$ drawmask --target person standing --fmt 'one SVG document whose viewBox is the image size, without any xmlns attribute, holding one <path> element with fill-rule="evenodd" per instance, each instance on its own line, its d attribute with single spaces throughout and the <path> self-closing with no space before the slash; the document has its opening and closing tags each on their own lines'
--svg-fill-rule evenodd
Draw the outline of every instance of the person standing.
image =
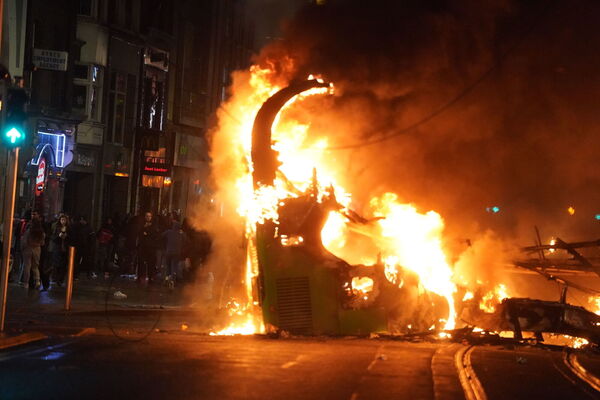
<svg viewBox="0 0 600 400">
<path fill-rule="evenodd" d="M 43 215 L 40 215 L 40 221 L 44 231 L 45 235 L 45 241 L 41 248 L 40 264 L 39 268 L 42 287 L 42 291 L 48 290 L 50 287 L 50 278 L 53 269 L 52 260 L 51 245 L 52 229 L 53 223 L 49 222 L 51 221 L 46 222 Z"/>
<path fill-rule="evenodd" d="M 158 234 L 158 228 L 154 221 L 152 212 L 146 212 L 144 216 L 144 221 L 139 231 L 137 243 L 138 251 L 138 281 L 144 283 L 153 279 L 155 273 L 157 250 L 160 238 Z"/>
<path fill-rule="evenodd" d="M 108 217 L 105 222 L 97 233 L 97 247 L 96 270 L 98 274 L 104 274 L 104 278 L 107 280 L 110 276 L 108 265 L 113 259 L 114 254 L 115 232 L 115 227 L 112 218 Z M 97 277 L 93 273 L 92 278 Z"/>
<path fill-rule="evenodd" d="M 60 286 L 62 286 L 65 278 L 67 266 L 67 256 L 68 244 L 71 239 L 71 232 L 68 218 L 65 214 L 61 214 L 55 224 L 53 224 L 51 241 L 53 265 L 55 276 L 55 282 Z"/>
<path fill-rule="evenodd" d="M 45 234 L 38 212 L 33 210 L 32 214 L 31 221 L 28 225 L 21 239 L 21 246 L 23 261 L 23 282 L 25 288 L 29 288 L 30 278 L 30 273 L 33 272 L 34 285 L 35 289 L 39 289 L 41 285 L 39 266 L 40 266 L 41 247 L 45 244 Z"/>
<path fill-rule="evenodd" d="M 178 222 L 173 222 L 171 229 L 167 230 L 162 234 L 165 245 L 165 256 L 166 266 L 168 273 L 167 280 L 170 286 L 173 287 L 178 277 L 178 272 L 181 280 L 181 273 L 179 269 L 180 264 L 183 259 L 183 249 L 186 248 L 187 236 Z"/>
</svg>

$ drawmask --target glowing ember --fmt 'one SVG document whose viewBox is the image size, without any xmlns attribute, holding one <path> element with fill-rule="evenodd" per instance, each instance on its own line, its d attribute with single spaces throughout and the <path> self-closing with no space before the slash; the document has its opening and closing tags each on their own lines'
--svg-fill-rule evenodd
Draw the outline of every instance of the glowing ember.
<svg viewBox="0 0 600 400">
<path fill-rule="evenodd" d="M 591 311 L 598 315 L 600 315 L 600 296 L 592 296 L 588 298 L 588 303 L 589 301 Z"/>
<path fill-rule="evenodd" d="M 544 341 L 546 344 L 562 346 L 566 346 L 577 349 L 581 348 L 589 344 L 588 340 L 584 338 L 567 335 L 555 334 L 550 333 L 544 335 Z"/>
<path fill-rule="evenodd" d="M 226 328 L 220 331 L 216 332 L 210 332 L 209 335 L 214 336 L 222 335 L 226 336 L 237 335 L 251 335 L 261 331 L 261 330 L 256 327 L 254 319 L 250 313 L 244 321 L 239 323 L 232 323 Z"/>
<path fill-rule="evenodd" d="M 367 277 L 354 277 L 351 283 L 352 291 L 357 295 L 367 299 L 369 294 L 373 291 L 373 284 L 374 284 L 372 279 Z"/>
<path fill-rule="evenodd" d="M 553 246 L 556 244 L 556 240 L 555 239 L 551 239 L 550 241 L 550 245 Z M 554 248 L 550 248 L 549 251 L 551 253 L 553 253 L 557 250 Z"/>
<path fill-rule="evenodd" d="M 505 299 L 509 297 L 506 285 L 502 284 L 498 284 L 495 288 L 487 293 L 483 296 L 479 305 L 480 309 L 486 311 L 484 312 L 493 313 L 495 310 L 495 306 Z"/>
</svg>

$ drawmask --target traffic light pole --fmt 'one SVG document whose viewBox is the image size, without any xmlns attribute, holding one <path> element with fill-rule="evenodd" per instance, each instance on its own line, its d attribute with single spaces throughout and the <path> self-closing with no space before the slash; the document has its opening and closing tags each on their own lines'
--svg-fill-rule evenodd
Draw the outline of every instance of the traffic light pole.
<svg viewBox="0 0 600 400">
<path fill-rule="evenodd" d="M 3 227 L 3 256 L 1 265 L 0 294 L 1 307 L 0 314 L 0 332 L 4 332 L 5 324 L 6 308 L 8 289 L 9 267 L 13 228 L 14 211 L 19 153 L 19 147 L 8 150 L 9 164 L 9 170 L 6 179 L 6 192 Z"/>
</svg>

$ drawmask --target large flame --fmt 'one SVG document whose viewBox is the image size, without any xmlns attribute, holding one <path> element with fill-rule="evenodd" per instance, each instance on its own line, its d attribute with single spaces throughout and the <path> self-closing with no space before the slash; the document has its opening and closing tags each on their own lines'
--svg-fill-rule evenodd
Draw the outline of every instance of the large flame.
<svg viewBox="0 0 600 400">
<path fill-rule="evenodd" d="M 257 266 L 253 251 L 255 226 L 269 220 L 278 221 L 277 208 L 282 199 L 296 196 L 315 182 L 315 171 L 318 179 L 319 192 L 326 193 L 328 188 L 333 188 L 336 199 L 345 209 L 340 212 L 331 212 L 322 232 L 322 242 L 329 251 L 348 261 L 371 265 L 380 260 L 384 260 L 386 275 L 389 281 L 402 287 L 403 282 L 398 277 L 399 267 L 413 271 L 419 278 L 422 287 L 445 298 L 448 303 L 448 315 L 445 321 L 445 328 L 454 328 L 455 310 L 453 297 L 456 287 L 452 281 L 452 269 L 443 250 L 442 236 L 444 224 L 440 215 L 433 211 L 419 212 L 415 206 L 401 203 L 395 194 L 388 193 L 372 198 L 367 210 L 362 210 L 373 222 L 361 228 L 352 225 L 344 215 L 352 203 L 352 197 L 338 182 L 345 171 L 333 163 L 327 150 L 328 142 L 326 137 L 308 138 L 309 125 L 295 120 L 284 111 L 310 95 L 321 95 L 332 92 L 333 87 L 313 89 L 291 99 L 285 106 L 274 123 L 273 148 L 279 153 L 280 173 L 272 186 L 265 186 L 254 189 L 252 184 L 251 137 L 253 120 L 262 103 L 282 87 L 271 83 L 272 71 L 253 66 L 249 74 L 241 75 L 245 80 L 241 94 L 235 92 L 231 99 L 219 112 L 220 121 L 235 118 L 237 124 L 224 124 L 220 128 L 219 135 L 227 125 L 230 151 L 245 163 L 245 167 L 232 168 L 237 172 L 234 188 L 231 193 L 238 212 L 246 220 L 246 235 L 248 242 L 245 283 L 247 288 L 247 306 L 235 306 L 235 310 L 244 310 L 243 315 L 234 312 L 232 326 L 216 334 L 253 333 L 262 330 L 262 324 L 254 319 L 259 315 L 252 297 L 252 282 L 257 274 Z M 351 231 L 358 231 L 369 238 L 373 246 L 371 250 L 359 252 L 352 246 L 345 246 Z M 366 292 L 362 286 L 358 291 Z"/>
</svg>

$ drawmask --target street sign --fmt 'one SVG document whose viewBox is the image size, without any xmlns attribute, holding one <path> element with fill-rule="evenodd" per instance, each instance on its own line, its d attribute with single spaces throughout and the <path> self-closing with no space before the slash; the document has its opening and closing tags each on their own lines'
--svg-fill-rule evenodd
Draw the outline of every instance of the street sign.
<svg viewBox="0 0 600 400">
<path fill-rule="evenodd" d="M 36 182 L 35 193 L 36 196 L 40 196 L 44 190 L 45 178 L 46 166 L 46 162 L 45 158 L 42 157 L 38 165 L 38 170 L 36 178 Z"/>
<path fill-rule="evenodd" d="M 43 49 L 37 49 L 33 48 L 32 62 L 37 68 L 44 69 L 59 71 L 66 71 L 67 67 L 68 53 L 63 51 L 58 51 Z"/>
</svg>

